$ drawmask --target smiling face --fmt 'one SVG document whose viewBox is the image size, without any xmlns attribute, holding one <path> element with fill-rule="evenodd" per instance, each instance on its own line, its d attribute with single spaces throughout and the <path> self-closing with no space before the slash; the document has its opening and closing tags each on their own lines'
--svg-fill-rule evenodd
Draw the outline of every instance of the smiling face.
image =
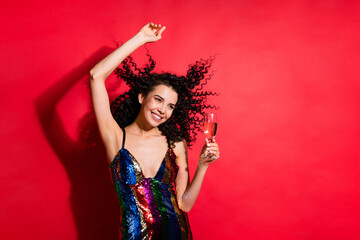
<svg viewBox="0 0 360 240">
<path fill-rule="evenodd" d="M 141 107 L 140 114 L 147 125 L 151 127 L 156 127 L 163 123 L 170 118 L 172 114 L 178 99 L 178 94 L 171 88 L 165 85 L 159 85 L 155 86 L 153 90 L 149 92 L 147 96 L 142 95 L 144 94 L 139 94 L 139 101 L 142 105 Z"/>
</svg>

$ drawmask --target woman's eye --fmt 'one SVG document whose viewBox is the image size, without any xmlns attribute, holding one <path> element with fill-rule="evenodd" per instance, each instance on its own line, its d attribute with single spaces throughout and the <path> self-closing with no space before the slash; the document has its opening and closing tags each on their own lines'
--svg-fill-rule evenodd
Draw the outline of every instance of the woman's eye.
<svg viewBox="0 0 360 240">
<path fill-rule="evenodd" d="M 161 102 L 161 99 L 159 98 L 155 98 L 156 101 Z"/>
</svg>

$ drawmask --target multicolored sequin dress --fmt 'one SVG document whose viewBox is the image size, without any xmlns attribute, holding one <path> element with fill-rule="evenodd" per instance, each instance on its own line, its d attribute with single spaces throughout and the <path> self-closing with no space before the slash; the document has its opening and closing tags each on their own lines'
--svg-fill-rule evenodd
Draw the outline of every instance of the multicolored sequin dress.
<svg viewBox="0 0 360 240">
<path fill-rule="evenodd" d="M 140 165 L 134 157 L 128 150 L 124 148 L 125 138 L 125 132 L 122 128 L 124 134 L 122 146 L 110 166 L 113 181 L 120 203 L 121 210 L 120 219 L 120 239 L 192 239 L 191 231 L 189 225 L 187 214 L 179 209 L 176 198 L 174 183 L 178 171 L 178 167 L 175 162 L 176 157 L 170 145 L 159 169 L 154 178 L 145 178 Z"/>
</svg>

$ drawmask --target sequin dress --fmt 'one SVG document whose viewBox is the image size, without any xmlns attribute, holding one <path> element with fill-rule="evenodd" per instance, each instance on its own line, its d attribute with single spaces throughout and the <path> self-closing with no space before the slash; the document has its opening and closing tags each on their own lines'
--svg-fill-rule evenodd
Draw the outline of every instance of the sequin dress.
<svg viewBox="0 0 360 240">
<path fill-rule="evenodd" d="M 192 239 L 188 218 L 186 213 L 179 209 L 176 198 L 174 183 L 178 171 L 178 167 L 175 162 L 176 157 L 169 144 L 168 150 L 154 178 L 145 178 L 140 165 L 134 157 L 128 150 L 124 148 L 125 140 L 125 132 L 123 128 L 123 140 L 122 147 L 117 154 L 110 166 L 113 181 L 120 203 L 121 210 L 120 219 L 120 239 Z"/>
</svg>

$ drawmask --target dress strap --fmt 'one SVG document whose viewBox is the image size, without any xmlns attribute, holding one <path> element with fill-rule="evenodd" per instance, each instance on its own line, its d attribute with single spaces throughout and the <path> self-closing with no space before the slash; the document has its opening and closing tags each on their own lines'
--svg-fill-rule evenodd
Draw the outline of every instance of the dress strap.
<svg viewBox="0 0 360 240">
<path fill-rule="evenodd" d="M 122 145 L 122 150 L 124 148 L 125 142 L 126 133 L 124 129 L 125 128 L 121 128 L 123 132 L 123 136 Z"/>
</svg>

